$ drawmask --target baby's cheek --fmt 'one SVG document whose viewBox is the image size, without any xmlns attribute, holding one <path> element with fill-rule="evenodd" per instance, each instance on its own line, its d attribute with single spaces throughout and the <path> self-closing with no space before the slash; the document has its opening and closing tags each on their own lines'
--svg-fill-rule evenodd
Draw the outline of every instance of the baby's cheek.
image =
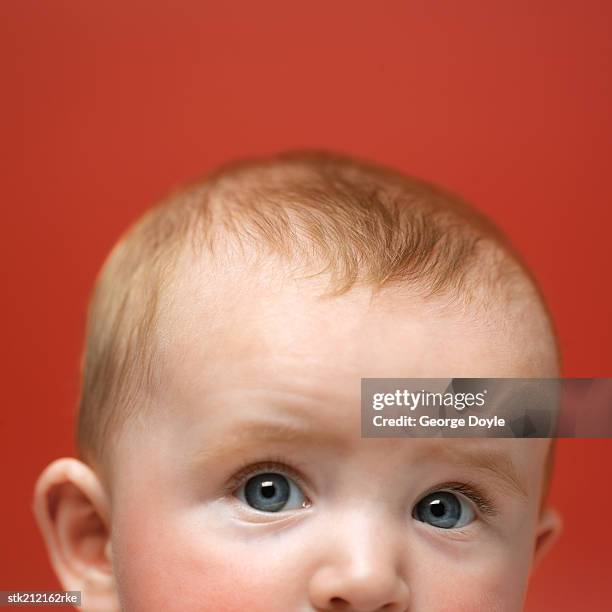
<svg viewBox="0 0 612 612">
<path fill-rule="evenodd" d="M 180 536 L 180 529 L 151 530 L 151 521 L 142 520 L 122 527 L 118 534 L 125 534 L 125 538 L 119 536 L 114 544 L 114 563 L 122 609 L 126 612 L 148 612 L 159 609 L 175 612 L 212 611 L 241 612 L 247 609 L 253 612 L 279 612 L 294 609 L 297 605 L 292 595 L 277 577 L 287 573 L 276 566 L 279 560 L 261 558 L 249 547 L 241 546 L 239 542 L 219 542 L 215 535 L 195 532 Z"/>
<path fill-rule="evenodd" d="M 438 612 L 480 612 L 484 611 L 491 612 L 521 612 L 523 605 L 523 595 L 521 589 L 515 590 L 507 589 L 508 585 L 501 581 L 494 582 L 485 580 L 465 580 L 454 585 L 448 582 L 442 589 L 438 588 L 430 592 L 433 601 L 414 608 L 418 610 L 430 610 Z"/>
<path fill-rule="evenodd" d="M 476 556 L 467 555 L 460 564 L 439 559 L 434 572 L 432 564 L 424 564 L 413 572 L 412 586 L 414 610 L 442 612 L 483 612 L 520 612 L 523 608 L 524 591 L 529 571 L 529 564 L 521 563 L 506 550 L 499 550 Z"/>
</svg>

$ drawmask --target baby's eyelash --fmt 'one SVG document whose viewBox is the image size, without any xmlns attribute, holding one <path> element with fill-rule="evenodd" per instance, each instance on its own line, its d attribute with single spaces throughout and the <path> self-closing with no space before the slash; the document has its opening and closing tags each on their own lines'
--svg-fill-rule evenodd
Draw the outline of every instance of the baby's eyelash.
<svg viewBox="0 0 612 612">
<path fill-rule="evenodd" d="M 473 483 L 469 482 L 446 482 L 432 489 L 432 492 L 443 490 L 460 493 L 472 501 L 485 516 L 494 516 L 498 514 L 498 510 L 495 504 L 489 496 L 479 487 Z"/>
<path fill-rule="evenodd" d="M 245 483 L 249 478 L 258 474 L 266 472 L 279 472 L 290 477 L 302 488 L 306 488 L 305 480 L 298 471 L 299 468 L 290 467 L 283 457 L 268 457 L 267 459 L 255 462 L 251 461 L 247 462 L 240 466 L 227 483 L 225 490 L 226 494 L 231 494 L 241 485 Z"/>
<path fill-rule="evenodd" d="M 304 490 L 308 488 L 298 466 L 294 467 L 289 466 L 287 461 L 281 456 L 272 456 L 260 461 L 248 461 L 241 465 L 231 477 L 224 488 L 224 495 L 232 494 L 251 477 L 264 472 L 279 472 L 291 478 Z M 445 490 L 462 494 L 474 503 L 481 513 L 486 516 L 492 517 L 498 515 L 498 509 L 491 497 L 484 492 L 482 488 L 471 482 L 448 481 L 433 488 L 429 492 Z"/>
</svg>

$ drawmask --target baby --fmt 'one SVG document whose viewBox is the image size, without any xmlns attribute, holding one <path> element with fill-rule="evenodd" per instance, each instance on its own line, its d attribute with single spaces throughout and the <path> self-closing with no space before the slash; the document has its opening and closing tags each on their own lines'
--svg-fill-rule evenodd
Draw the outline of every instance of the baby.
<svg viewBox="0 0 612 612">
<path fill-rule="evenodd" d="M 544 503 L 551 462 L 549 439 L 435 438 L 361 438 L 360 378 L 559 377 L 558 349 L 549 316 L 531 275 L 495 227 L 463 202 L 432 185 L 341 155 L 311 152 L 233 164 L 177 192 L 138 221 L 113 249 L 97 281 L 89 312 L 77 437 L 80 459 L 56 459 L 42 473 L 35 488 L 34 511 L 62 587 L 82 592 L 82 608 L 87 611 L 364 612 L 521 611 L 529 576 L 559 532 L 559 518 Z"/>
</svg>

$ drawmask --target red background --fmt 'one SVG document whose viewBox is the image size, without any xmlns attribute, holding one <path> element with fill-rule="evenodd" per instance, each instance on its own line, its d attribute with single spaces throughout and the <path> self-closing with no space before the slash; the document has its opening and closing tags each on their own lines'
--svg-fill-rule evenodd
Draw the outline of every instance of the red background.
<svg viewBox="0 0 612 612">
<path fill-rule="evenodd" d="M 2 300 L 4 400 L 0 418 L 0 589 L 58 589 L 30 512 L 31 489 L 38 473 L 51 459 L 72 453 L 72 423 L 87 296 L 103 257 L 126 226 L 175 184 L 236 157 L 300 147 L 325 147 L 369 157 L 440 183 L 458 192 L 494 218 L 509 234 L 541 280 L 559 328 L 567 376 L 612 376 L 611 194 L 610 165 L 612 150 L 612 4 L 602 1 L 454 1 L 350 2 L 54 1 L 4 0 L 0 5 L 3 148 L 2 255 L 4 296 Z M 565 535 L 533 578 L 527 611 L 608 610 L 612 604 L 610 507 L 611 441 L 562 441 L 552 497 L 566 519 Z"/>
</svg>

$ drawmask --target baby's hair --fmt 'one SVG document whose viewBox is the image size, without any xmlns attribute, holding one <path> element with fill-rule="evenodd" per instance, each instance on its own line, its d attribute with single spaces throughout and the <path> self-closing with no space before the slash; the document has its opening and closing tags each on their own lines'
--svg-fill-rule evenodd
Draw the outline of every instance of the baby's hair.
<svg viewBox="0 0 612 612">
<path fill-rule="evenodd" d="M 488 220 L 457 197 L 423 181 L 351 157 L 323 152 L 296 152 L 231 164 L 175 192 L 136 222 L 115 246 L 98 276 L 89 307 L 78 418 L 77 445 L 82 458 L 97 463 L 112 432 L 129 417 L 139 413 L 158 382 L 162 366 L 157 333 L 161 317 L 169 306 L 185 253 L 206 254 L 213 258 L 256 253 L 258 257 L 276 256 L 328 281 L 327 296 L 341 295 L 359 283 L 378 288 L 394 285 L 408 286 L 425 300 L 438 296 L 461 307 L 486 308 L 496 299 L 509 301 L 527 289 L 541 297 L 529 273 L 499 230 Z"/>
</svg>

